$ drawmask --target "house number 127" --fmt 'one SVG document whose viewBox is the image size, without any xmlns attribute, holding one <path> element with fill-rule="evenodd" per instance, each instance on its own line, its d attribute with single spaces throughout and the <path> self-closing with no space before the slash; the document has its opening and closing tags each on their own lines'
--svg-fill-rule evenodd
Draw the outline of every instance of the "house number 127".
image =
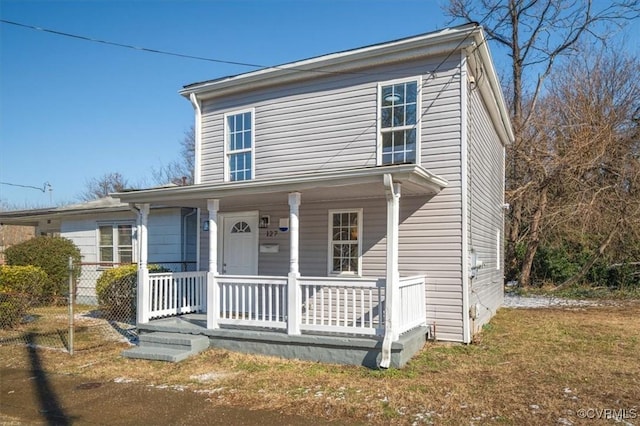
<svg viewBox="0 0 640 426">
<path fill-rule="evenodd" d="M 266 237 L 274 237 L 278 235 L 278 231 L 273 231 L 269 230 L 267 231 L 266 232 Z"/>
</svg>

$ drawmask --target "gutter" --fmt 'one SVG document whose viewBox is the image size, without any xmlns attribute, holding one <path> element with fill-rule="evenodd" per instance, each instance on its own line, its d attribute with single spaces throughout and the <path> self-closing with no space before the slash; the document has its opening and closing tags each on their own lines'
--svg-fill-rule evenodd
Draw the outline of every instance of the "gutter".
<svg viewBox="0 0 640 426">
<path fill-rule="evenodd" d="M 197 97 L 196 93 L 190 93 L 189 98 L 195 111 L 194 136 L 195 137 L 194 144 L 194 153 L 195 157 L 194 164 L 194 184 L 199 184 L 201 181 L 201 152 L 202 116 L 201 101 Z"/>
<path fill-rule="evenodd" d="M 310 173 L 272 179 L 193 185 L 169 188 L 153 189 L 117 193 L 113 195 L 122 201 L 137 203 L 195 200 L 200 200 L 204 198 L 220 198 L 231 195 L 254 195 L 267 193 L 301 191 L 310 189 L 347 186 L 358 184 L 377 183 L 381 175 L 391 173 L 395 181 L 405 184 L 421 181 L 428 193 L 435 194 L 448 185 L 447 181 L 416 165 L 400 165 L 396 166 L 372 167 L 360 169 Z"/>
</svg>

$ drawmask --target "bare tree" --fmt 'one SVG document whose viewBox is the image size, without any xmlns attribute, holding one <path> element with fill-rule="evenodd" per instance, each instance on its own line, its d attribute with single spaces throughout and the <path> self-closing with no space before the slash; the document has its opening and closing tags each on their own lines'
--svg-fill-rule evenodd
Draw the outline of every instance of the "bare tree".
<svg viewBox="0 0 640 426">
<path fill-rule="evenodd" d="M 561 285 L 567 285 L 580 281 L 601 258 L 608 257 L 612 263 L 637 260 L 640 254 L 640 132 L 640 62 L 636 59 L 626 57 L 618 51 L 589 53 L 576 58 L 558 69 L 552 77 L 550 89 L 541 101 L 535 125 L 548 141 L 544 145 L 546 149 L 537 156 L 548 171 L 547 175 L 551 177 L 548 187 L 553 196 L 547 209 L 545 239 L 551 242 L 569 243 L 584 253 L 585 259 L 579 271 Z"/>
<path fill-rule="evenodd" d="M 531 124 L 544 83 L 559 59 L 576 53 L 580 42 L 606 43 L 613 27 L 623 27 L 627 22 L 640 16 L 640 2 L 636 0 L 617 0 L 595 5 L 592 0 L 450 0 L 446 12 L 455 19 L 482 23 L 490 40 L 507 49 L 510 60 L 510 80 L 505 91 L 511 95 L 509 100 L 515 139 L 514 143 L 507 147 L 507 200 L 511 205 L 507 225 L 507 269 L 513 274 L 519 270 L 520 285 L 529 286 L 533 261 L 540 242 L 541 231 L 549 201 L 549 184 L 552 180 L 547 171 L 535 157 L 544 148 L 533 143 L 532 137 L 535 132 Z M 524 254 L 520 262 L 515 250 L 519 245 L 524 247 Z"/>
<path fill-rule="evenodd" d="M 112 172 L 97 178 L 93 178 L 87 181 L 85 190 L 80 194 L 78 198 L 83 201 L 89 201 L 105 197 L 114 192 L 120 192 L 126 189 L 129 185 L 127 180 L 118 172 Z"/>
<path fill-rule="evenodd" d="M 171 183 L 178 185 L 190 185 L 194 183 L 195 149 L 195 130 L 192 125 L 184 134 L 184 136 L 180 143 L 181 147 L 179 158 L 164 165 L 157 169 L 152 169 L 152 178 L 155 184 L 160 185 Z"/>
</svg>

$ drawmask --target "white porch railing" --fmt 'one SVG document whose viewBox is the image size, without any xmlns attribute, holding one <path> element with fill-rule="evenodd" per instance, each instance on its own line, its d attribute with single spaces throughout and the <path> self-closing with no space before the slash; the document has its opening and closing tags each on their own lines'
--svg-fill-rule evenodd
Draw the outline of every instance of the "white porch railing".
<svg viewBox="0 0 640 426">
<path fill-rule="evenodd" d="M 299 277 L 297 281 L 301 297 L 301 305 L 297 311 L 300 331 L 342 333 L 360 335 L 385 335 L 385 280 L 372 278 Z M 288 277 L 216 275 L 212 284 L 217 286 L 217 325 L 227 325 L 286 329 L 288 320 Z M 145 305 L 151 319 L 187 313 L 200 312 L 213 308 L 205 306 L 207 291 L 212 291 L 213 287 L 207 287 L 207 271 L 198 272 L 166 273 L 150 273 L 146 290 L 148 301 Z M 425 292 L 425 276 L 415 276 L 400 279 L 397 296 L 399 300 L 399 323 L 394 326 L 400 334 L 426 323 Z"/>
<path fill-rule="evenodd" d="M 398 305 L 401 307 L 399 315 L 400 323 L 398 326 L 398 333 L 400 334 L 422 325 L 426 325 L 425 285 L 425 276 L 412 276 L 414 277 L 400 278 L 398 296 L 400 300 Z"/>
<path fill-rule="evenodd" d="M 151 319 L 174 315 L 204 311 L 206 300 L 206 290 L 207 272 L 186 272 L 174 273 L 168 272 L 166 273 L 149 273 L 148 287 L 149 303 L 147 307 L 149 314 L 148 318 Z"/>
<path fill-rule="evenodd" d="M 336 332 L 353 334 L 382 335 L 384 331 L 384 280 L 372 279 L 356 279 L 325 277 L 301 277 L 298 281 L 301 288 L 302 296 L 301 330 L 328 332 Z"/>
<path fill-rule="evenodd" d="M 244 325 L 279 328 L 286 328 L 285 318 L 287 310 L 287 279 L 283 277 L 257 276 L 236 276 L 222 275 L 215 278 L 216 283 L 219 287 L 220 303 L 220 315 L 218 319 L 218 324 Z"/>
</svg>

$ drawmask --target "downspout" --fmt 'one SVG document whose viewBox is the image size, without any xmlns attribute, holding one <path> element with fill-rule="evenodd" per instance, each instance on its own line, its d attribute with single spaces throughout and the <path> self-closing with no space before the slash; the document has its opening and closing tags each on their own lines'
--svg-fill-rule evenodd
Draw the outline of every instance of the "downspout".
<svg viewBox="0 0 640 426">
<path fill-rule="evenodd" d="M 461 101 L 460 107 L 461 119 L 460 128 L 461 126 L 461 214 L 462 218 L 461 231 L 462 236 L 461 247 L 462 275 L 462 321 L 463 343 L 467 344 L 471 343 L 469 300 L 470 296 L 470 283 L 469 240 L 468 177 L 469 173 L 468 166 L 468 151 L 469 147 L 468 134 L 468 123 L 467 119 L 468 111 L 468 95 L 467 56 L 463 49 L 461 52 L 460 75 Z"/>
<path fill-rule="evenodd" d="M 385 333 L 381 350 L 381 355 L 380 368 L 389 368 L 391 361 L 391 355 L 392 343 L 398 339 L 397 326 L 398 328 L 398 308 L 396 305 L 396 297 L 395 290 L 398 286 L 399 277 L 398 258 L 398 234 L 399 212 L 400 184 L 394 184 L 391 173 L 383 175 L 383 181 L 387 203 L 387 230 L 386 243 L 387 247 L 386 260 L 385 316 Z"/>
<path fill-rule="evenodd" d="M 183 230 L 182 253 L 182 260 L 184 267 L 184 271 L 185 273 L 188 269 L 186 262 L 187 262 L 187 237 L 188 233 L 187 226 L 187 219 L 191 216 L 197 213 L 197 208 L 193 208 L 191 212 L 183 216 Z"/>
<path fill-rule="evenodd" d="M 193 184 L 201 184 L 201 151 L 202 117 L 201 102 L 197 97 L 195 93 L 191 93 L 189 97 L 195 112 L 194 131 L 194 169 Z M 200 260 L 201 250 L 200 246 L 201 242 L 200 224 L 201 216 L 200 209 L 197 209 L 196 243 L 196 270 L 200 271 Z"/>
<path fill-rule="evenodd" d="M 194 184 L 198 184 L 201 183 L 201 150 L 202 118 L 201 101 L 197 99 L 196 93 L 191 93 L 189 97 L 195 112 L 194 135 L 195 138 L 194 143 Z"/>
</svg>

